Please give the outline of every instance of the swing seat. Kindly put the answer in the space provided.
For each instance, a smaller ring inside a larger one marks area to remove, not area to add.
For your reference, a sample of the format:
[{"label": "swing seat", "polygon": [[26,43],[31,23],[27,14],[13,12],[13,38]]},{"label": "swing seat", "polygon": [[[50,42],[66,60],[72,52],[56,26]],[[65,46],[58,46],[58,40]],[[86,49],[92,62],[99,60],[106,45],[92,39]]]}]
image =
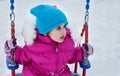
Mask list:
[{"label": "swing seat", "polygon": [[[78,73],[74,74],[76,73],[72,73],[72,76],[80,76]],[[23,74],[19,73],[14,76],[23,76],[21,75]]]},{"label": "swing seat", "polygon": [[[72,76],[80,76],[78,73],[74,74],[76,73],[72,73]],[[21,76],[23,75],[19,73],[14,76]]]}]

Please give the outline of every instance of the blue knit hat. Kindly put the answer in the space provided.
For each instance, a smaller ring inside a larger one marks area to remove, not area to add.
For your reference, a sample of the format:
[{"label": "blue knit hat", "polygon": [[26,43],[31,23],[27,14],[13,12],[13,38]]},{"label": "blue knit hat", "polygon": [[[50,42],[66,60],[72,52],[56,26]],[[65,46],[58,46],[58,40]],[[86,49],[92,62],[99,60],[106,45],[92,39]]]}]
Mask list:
[{"label": "blue knit hat", "polygon": [[45,34],[51,31],[57,27],[64,23],[66,26],[68,23],[67,19],[65,15],[62,11],[55,7],[48,5],[39,5],[35,7],[30,10],[31,13],[35,16],[36,16],[36,26],[38,30],[39,33],[41,34]]}]

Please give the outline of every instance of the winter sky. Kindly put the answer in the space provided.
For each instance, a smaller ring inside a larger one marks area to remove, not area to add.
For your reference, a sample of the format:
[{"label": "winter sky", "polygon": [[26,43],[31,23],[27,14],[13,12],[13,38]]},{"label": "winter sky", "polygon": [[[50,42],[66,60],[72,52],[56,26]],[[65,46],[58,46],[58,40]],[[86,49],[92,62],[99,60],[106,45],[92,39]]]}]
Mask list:
[{"label": "winter sky", "polygon": [[[89,23],[88,21],[89,29],[89,43],[93,45],[94,47],[94,55],[90,56],[89,59],[91,63],[91,69],[87,70],[87,76],[120,76],[120,33],[120,10],[120,0],[91,0],[89,12]],[[14,11],[16,15],[15,21],[15,25],[17,42],[18,45],[23,46],[24,42],[21,32],[22,26],[25,18],[29,12],[29,9],[34,6],[40,4],[46,4],[57,5],[57,7],[63,10],[67,16],[75,25],[75,30],[78,29],[79,29],[80,32],[84,23],[85,7],[85,0],[15,0],[15,4],[14,2],[15,7],[15,11]],[[9,21],[10,8],[9,10],[10,5],[9,0],[0,0],[0,50],[0,76],[8,76],[6,75],[10,74],[10,70],[7,69],[5,61],[4,46],[4,42],[8,39],[10,39],[10,19]],[[79,74],[83,73],[82,72],[81,68],[78,69]],[[74,66],[72,65],[70,65],[71,70],[73,71]],[[17,72],[21,72],[21,67],[16,71]]]}]

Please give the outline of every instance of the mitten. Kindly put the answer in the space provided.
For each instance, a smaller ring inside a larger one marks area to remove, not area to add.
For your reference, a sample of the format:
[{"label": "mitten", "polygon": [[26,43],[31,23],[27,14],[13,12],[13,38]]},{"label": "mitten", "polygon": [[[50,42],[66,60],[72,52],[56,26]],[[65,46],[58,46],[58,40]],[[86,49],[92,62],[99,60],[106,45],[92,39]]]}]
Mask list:
[{"label": "mitten", "polygon": [[84,69],[88,69],[92,66],[91,65],[88,59],[84,59],[83,61],[79,62],[80,67]]},{"label": "mitten", "polygon": [[88,59],[89,56],[93,54],[93,50],[94,51],[92,46],[89,44],[84,43],[82,46],[84,51],[84,57],[83,61],[80,62],[80,67],[84,69],[89,69],[91,67],[90,63]]},{"label": "mitten", "polygon": [[94,51],[92,46],[89,44],[84,43],[82,46],[84,51],[85,56],[83,57],[86,57],[87,55],[87,57],[93,54],[93,50]]},{"label": "mitten", "polygon": [[5,43],[5,47],[4,47],[6,55],[8,55],[6,57],[6,61],[8,69],[13,70],[17,69],[19,67],[18,63],[15,62],[15,55],[14,55],[16,44],[16,39],[9,39],[11,40],[7,40]]},{"label": "mitten", "polygon": [[9,39],[11,40],[7,40],[5,43],[5,47],[4,47],[6,55],[8,56],[8,59],[12,59],[13,51],[11,50],[15,49],[16,45],[16,39]]}]

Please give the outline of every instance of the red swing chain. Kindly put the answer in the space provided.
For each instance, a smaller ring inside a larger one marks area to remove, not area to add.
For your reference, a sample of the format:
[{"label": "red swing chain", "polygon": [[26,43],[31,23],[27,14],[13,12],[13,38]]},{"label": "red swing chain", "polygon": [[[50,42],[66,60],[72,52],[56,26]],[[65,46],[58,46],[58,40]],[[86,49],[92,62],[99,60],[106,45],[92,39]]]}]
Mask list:
[{"label": "red swing chain", "polygon": [[[81,37],[82,37],[85,32],[85,43],[88,43],[88,24],[84,24],[84,26],[82,30]],[[76,63],[75,62],[74,73],[77,73],[77,68],[78,64]],[[86,69],[83,69],[83,75],[81,76],[86,76]]]},{"label": "red swing chain", "polygon": [[[14,23],[12,21],[11,26],[11,39],[15,39],[15,31],[14,27],[15,27]],[[11,76],[15,76],[15,70],[11,70]],[[13,52],[14,54],[14,49]]]},{"label": "red swing chain", "polygon": [[[88,25],[86,24],[84,24],[84,28],[82,29],[84,29],[83,33],[85,33],[85,43],[88,43]],[[86,69],[83,69],[83,71],[82,76],[86,76]],[[82,34],[81,33],[81,35],[82,35]]]},{"label": "red swing chain", "polygon": [[[85,22],[84,27],[82,31],[81,35],[82,37],[84,32],[85,34],[85,43],[88,43],[88,25],[89,13],[90,12],[86,11],[85,18]],[[83,69],[83,71],[82,76],[86,76],[86,69]]]}]

